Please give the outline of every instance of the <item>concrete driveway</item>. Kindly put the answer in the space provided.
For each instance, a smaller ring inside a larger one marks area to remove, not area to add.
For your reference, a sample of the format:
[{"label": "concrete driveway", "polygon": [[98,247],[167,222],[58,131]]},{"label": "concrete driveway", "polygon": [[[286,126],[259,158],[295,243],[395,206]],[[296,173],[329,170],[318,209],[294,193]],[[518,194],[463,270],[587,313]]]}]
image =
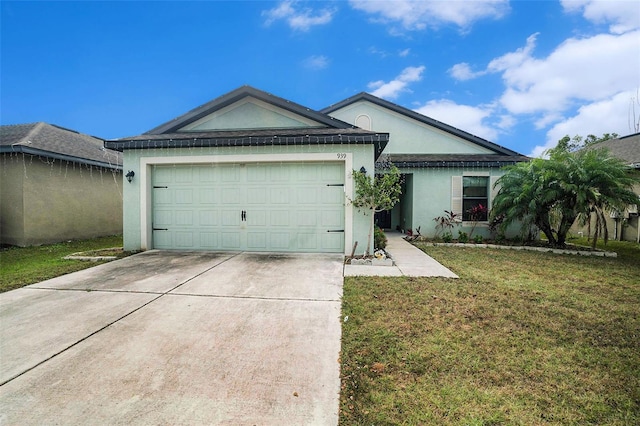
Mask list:
[{"label": "concrete driveway", "polygon": [[151,251],[0,295],[0,425],[56,424],[129,424],[330,425],[338,422],[340,327],[340,301],[342,294],[342,256],[315,254],[189,253]]}]

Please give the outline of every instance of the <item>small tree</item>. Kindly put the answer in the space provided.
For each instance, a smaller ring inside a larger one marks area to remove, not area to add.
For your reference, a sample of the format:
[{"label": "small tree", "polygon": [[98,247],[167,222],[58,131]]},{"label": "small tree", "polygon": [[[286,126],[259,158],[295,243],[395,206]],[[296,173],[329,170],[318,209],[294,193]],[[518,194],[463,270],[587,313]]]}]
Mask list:
[{"label": "small tree", "polygon": [[374,230],[375,222],[375,213],[378,212],[391,209],[399,200],[401,192],[400,175],[399,169],[391,164],[387,169],[372,177],[363,172],[354,170],[353,175],[356,193],[352,202],[355,207],[365,211],[369,210],[371,214],[370,223],[370,227],[365,255],[370,255],[371,241]]}]

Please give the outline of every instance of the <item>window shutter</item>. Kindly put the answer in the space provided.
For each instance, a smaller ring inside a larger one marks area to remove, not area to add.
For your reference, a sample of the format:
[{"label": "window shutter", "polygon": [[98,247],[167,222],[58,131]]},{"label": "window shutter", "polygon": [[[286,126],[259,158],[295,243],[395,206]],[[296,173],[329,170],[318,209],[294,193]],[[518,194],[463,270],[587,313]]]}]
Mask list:
[{"label": "window shutter", "polygon": [[452,176],[451,181],[452,185],[451,192],[451,211],[461,217],[463,208],[463,200],[462,193],[463,191],[462,176]]},{"label": "window shutter", "polygon": [[490,196],[489,205],[491,209],[493,205],[493,201],[497,195],[500,189],[500,187],[499,186],[494,188],[494,186],[497,181],[500,177],[501,176],[491,176],[490,179]]}]

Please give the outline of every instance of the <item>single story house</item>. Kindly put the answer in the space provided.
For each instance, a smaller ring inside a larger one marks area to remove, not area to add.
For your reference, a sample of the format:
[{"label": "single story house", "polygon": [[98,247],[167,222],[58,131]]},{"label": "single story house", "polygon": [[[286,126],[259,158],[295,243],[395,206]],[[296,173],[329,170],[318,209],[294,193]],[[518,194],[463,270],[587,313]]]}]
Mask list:
[{"label": "single story house", "polygon": [[502,173],[500,167],[528,159],[520,154],[366,93],[355,96],[321,111],[317,111],[248,86],[244,86],[188,112],[141,135],[106,141],[105,147],[123,152],[123,171],[132,181],[124,184],[124,243],[127,250],[152,249],[277,251],[350,253],[354,244],[364,247],[368,237],[370,212],[357,210],[350,202],[354,193],[352,170],[363,170],[374,175],[376,162],[387,156],[400,168],[404,176],[402,201],[388,216],[385,226],[405,230],[421,227],[424,236],[434,231],[434,218],[451,209],[460,213],[478,203],[491,204],[491,186]]},{"label": "single story house", "polygon": [[75,239],[82,239],[122,233],[122,153],[105,149],[103,140],[71,130],[42,122],[37,123],[0,126],[0,243],[4,245],[29,246]]},{"label": "single story house", "polygon": [[[609,216],[607,220],[607,227],[610,239],[622,241],[632,241],[640,243],[640,228],[638,210],[640,206],[640,183],[634,186],[634,191],[639,197],[638,204],[628,206],[624,211],[618,212],[609,212]],[[629,167],[636,176],[640,176],[640,133],[633,134],[597,143],[588,147],[587,149],[606,149],[611,156],[623,160]],[[574,234],[587,236],[589,232],[588,226],[580,226],[577,222],[570,231]]]}]

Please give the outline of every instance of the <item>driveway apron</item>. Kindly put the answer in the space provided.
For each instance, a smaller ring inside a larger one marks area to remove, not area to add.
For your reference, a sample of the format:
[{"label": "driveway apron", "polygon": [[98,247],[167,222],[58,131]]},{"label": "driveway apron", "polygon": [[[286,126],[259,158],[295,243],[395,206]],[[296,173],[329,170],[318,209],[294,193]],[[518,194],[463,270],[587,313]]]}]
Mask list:
[{"label": "driveway apron", "polygon": [[340,327],[340,301],[342,294],[342,255],[226,253],[180,253],[152,251],[0,295],[0,384],[0,424],[261,424],[338,424]]}]

